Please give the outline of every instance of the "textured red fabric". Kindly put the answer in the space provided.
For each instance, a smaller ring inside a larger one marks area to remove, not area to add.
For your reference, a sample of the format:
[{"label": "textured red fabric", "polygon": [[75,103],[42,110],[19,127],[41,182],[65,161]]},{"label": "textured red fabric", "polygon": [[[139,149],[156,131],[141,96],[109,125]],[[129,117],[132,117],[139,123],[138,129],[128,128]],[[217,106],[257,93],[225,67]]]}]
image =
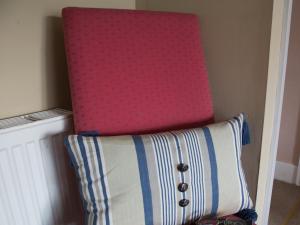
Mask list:
[{"label": "textured red fabric", "polygon": [[75,8],[64,8],[63,13],[64,33],[74,117],[75,128],[76,132],[92,130],[97,130],[103,135],[130,134],[152,132],[191,127],[205,124],[213,120],[213,113],[210,93],[203,53],[200,43],[198,19],[195,15],[183,14],[126,10]]}]

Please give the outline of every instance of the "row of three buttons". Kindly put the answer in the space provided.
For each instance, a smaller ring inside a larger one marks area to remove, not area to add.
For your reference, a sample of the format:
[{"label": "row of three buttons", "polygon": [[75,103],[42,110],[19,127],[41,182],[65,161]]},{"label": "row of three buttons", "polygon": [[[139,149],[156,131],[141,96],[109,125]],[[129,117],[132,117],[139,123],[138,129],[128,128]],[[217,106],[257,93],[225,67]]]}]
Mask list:
[{"label": "row of three buttons", "polygon": [[[181,163],[177,166],[178,171],[182,172],[186,172],[189,168],[187,164]],[[188,187],[188,184],[183,182],[178,185],[178,189],[180,192],[184,192],[187,191]],[[182,207],[186,207],[189,203],[189,200],[187,199],[182,199],[179,201],[179,205]]]}]

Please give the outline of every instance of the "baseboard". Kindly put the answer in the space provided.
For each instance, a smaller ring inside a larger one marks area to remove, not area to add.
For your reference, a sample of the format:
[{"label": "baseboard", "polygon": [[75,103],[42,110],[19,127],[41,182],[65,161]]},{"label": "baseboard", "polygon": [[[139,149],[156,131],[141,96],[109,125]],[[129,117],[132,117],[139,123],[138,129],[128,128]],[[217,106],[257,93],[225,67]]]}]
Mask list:
[{"label": "baseboard", "polygon": [[276,161],[275,174],[275,179],[278,180],[288,183],[292,184],[296,184],[296,180],[298,167],[292,164],[287,163],[279,161]]},{"label": "baseboard", "polygon": [[299,158],[298,169],[297,170],[296,183],[297,186],[300,186],[300,160]]}]

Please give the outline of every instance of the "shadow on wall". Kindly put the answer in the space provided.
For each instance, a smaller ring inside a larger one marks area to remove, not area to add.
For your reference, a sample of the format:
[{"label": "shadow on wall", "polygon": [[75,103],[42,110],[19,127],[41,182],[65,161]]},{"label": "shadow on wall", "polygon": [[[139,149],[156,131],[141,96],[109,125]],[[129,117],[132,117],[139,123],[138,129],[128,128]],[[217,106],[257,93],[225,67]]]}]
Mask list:
[{"label": "shadow on wall", "polygon": [[71,110],[71,101],[69,88],[67,64],[66,60],[64,44],[62,18],[53,16],[46,17],[45,32],[45,49],[41,49],[45,52],[45,72],[45,79],[42,84],[44,90],[42,93],[46,96],[43,96],[45,106],[53,105],[62,108]]}]

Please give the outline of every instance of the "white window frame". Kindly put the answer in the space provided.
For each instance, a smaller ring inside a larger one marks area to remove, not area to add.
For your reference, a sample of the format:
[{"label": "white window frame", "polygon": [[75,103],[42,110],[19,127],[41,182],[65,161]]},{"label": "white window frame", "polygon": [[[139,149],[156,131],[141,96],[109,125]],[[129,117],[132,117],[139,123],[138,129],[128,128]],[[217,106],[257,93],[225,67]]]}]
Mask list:
[{"label": "white window frame", "polygon": [[269,58],[268,75],[266,96],[262,143],[257,191],[256,204],[256,209],[259,216],[257,223],[257,225],[268,225],[268,221],[271,201],[272,191],[276,160],[280,125],[285,81],[288,52],[292,7],[293,0],[274,0],[273,5],[273,9],[271,35]]}]

